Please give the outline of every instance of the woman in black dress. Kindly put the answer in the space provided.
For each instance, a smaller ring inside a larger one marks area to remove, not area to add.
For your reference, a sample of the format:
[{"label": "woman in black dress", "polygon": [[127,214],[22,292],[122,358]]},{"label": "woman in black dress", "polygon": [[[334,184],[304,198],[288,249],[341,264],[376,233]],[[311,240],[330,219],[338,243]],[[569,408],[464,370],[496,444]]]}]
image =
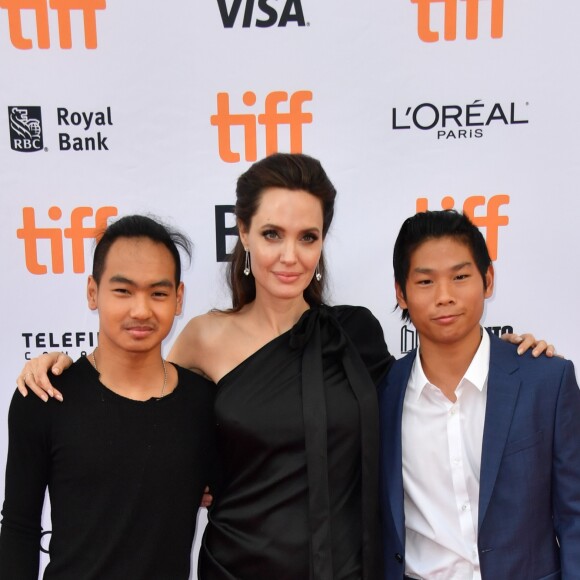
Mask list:
[{"label": "woman in black dress", "polygon": [[380,576],[377,521],[378,507],[378,424],[375,385],[388,370],[391,360],[379,323],[367,309],[354,307],[327,307],[323,302],[324,274],[323,241],[332,220],[336,192],[319,162],[305,155],[275,154],[253,165],[237,182],[236,214],[240,235],[229,270],[233,308],[225,312],[214,312],[192,319],[178,338],[168,359],[203,372],[217,383],[216,410],[220,454],[223,465],[223,485],[216,495],[204,536],[199,565],[199,580],[375,580]]}]

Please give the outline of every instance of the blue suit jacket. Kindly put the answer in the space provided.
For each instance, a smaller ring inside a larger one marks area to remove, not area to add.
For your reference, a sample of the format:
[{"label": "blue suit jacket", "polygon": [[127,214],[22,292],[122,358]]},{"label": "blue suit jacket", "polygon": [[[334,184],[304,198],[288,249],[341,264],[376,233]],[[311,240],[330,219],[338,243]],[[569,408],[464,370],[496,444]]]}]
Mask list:
[{"label": "blue suit jacket", "polygon": [[[485,421],[482,448],[479,505],[478,543],[482,580],[523,579],[580,579],[580,394],[571,362],[556,358],[518,356],[515,347],[492,336]],[[381,420],[381,504],[383,524],[383,553],[385,557],[385,580],[401,579],[404,573],[405,534],[401,431],[404,396],[415,356],[415,351],[395,363],[378,389]]]}]

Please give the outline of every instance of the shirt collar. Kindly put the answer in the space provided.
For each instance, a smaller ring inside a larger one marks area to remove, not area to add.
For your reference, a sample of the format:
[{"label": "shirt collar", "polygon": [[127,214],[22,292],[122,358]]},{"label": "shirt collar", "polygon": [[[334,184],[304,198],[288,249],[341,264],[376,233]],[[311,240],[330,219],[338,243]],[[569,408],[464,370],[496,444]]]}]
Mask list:
[{"label": "shirt collar", "polygon": [[[482,337],[478,348],[467,370],[460,383],[464,380],[468,381],[482,393],[486,383],[489,369],[490,351],[490,338],[487,332],[482,329]],[[415,358],[409,379],[407,389],[416,401],[419,399],[425,387],[430,384],[423,370],[418,349]]]}]

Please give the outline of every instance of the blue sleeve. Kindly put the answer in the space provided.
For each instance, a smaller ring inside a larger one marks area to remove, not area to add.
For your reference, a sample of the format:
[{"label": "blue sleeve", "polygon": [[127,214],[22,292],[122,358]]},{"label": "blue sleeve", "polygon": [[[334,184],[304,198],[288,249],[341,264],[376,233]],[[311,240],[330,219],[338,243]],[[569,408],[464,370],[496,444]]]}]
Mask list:
[{"label": "blue sleeve", "polygon": [[580,391],[575,376],[573,364],[567,360],[563,373],[556,411],[553,458],[553,503],[554,523],[560,547],[561,566],[562,578],[576,578],[580,569]]}]

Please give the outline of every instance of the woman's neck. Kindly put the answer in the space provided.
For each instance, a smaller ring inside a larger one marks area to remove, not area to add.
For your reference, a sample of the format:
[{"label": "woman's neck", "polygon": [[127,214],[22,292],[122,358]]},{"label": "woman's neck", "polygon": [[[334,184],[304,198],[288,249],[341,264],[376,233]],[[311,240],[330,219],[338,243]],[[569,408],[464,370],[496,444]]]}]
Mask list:
[{"label": "woman's neck", "polygon": [[304,312],[311,308],[302,296],[294,300],[282,299],[278,300],[274,299],[264,300],[257,296],[255,300],[244,307],[241,312],[248,322],[258,325],[263,328],[268,328],[276,335],[280,335],[293,327],[300,318]]}]

